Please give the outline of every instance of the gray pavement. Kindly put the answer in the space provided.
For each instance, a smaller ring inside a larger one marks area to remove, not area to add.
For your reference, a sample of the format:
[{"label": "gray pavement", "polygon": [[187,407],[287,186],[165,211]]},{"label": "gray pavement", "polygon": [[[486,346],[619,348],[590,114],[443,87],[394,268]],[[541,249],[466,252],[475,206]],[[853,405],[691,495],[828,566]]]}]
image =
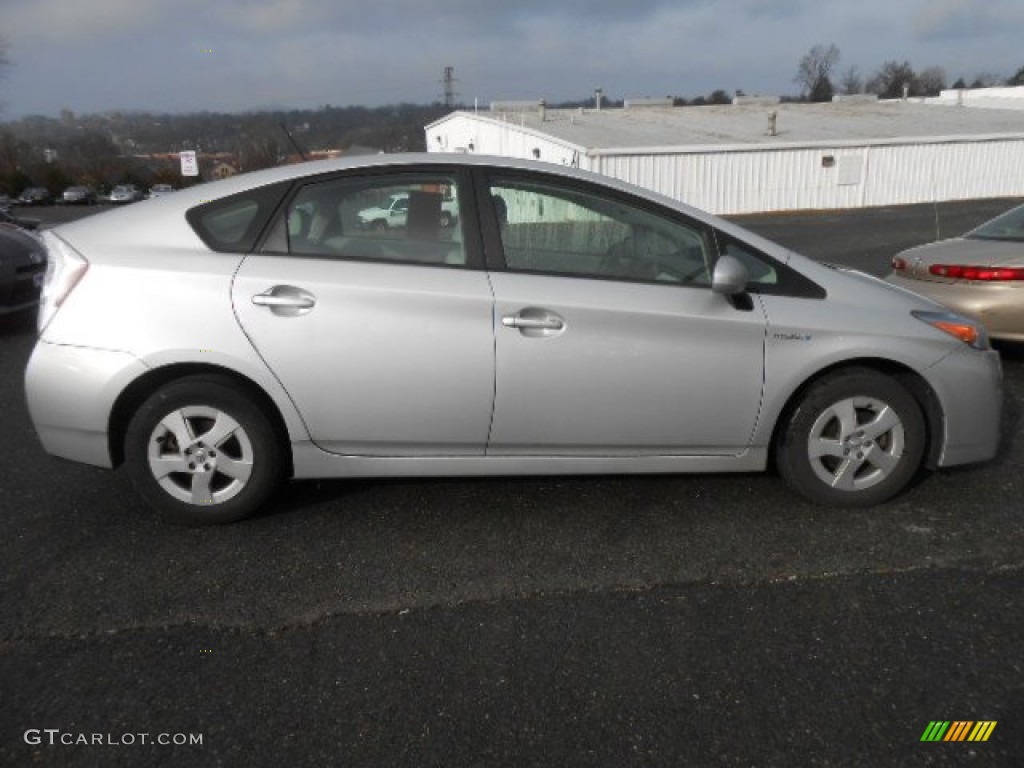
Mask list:
[{"label": "gray pavement", "polygon": [[[20,376],[33,342],[30,324],[0,326],[0,463],[0,764],[39,765],[1020,765],[1024,751],[1024,620],[1021,609],[1024,557],[1024,446],[1019,436],[1024,387],[1024,352],[1005,349],[1007,403],[1001,454],[992,464],[933,474],[891,503],[870,510],[838,511],[806,505],[771,475],[296,482],[277,498],[269,514],[245,524],[199,531],[168,527],[153,519],[118,474],[49,459],[38,448],[25,411]],[[836,244],[819,256],[876,271],[928,214],[916,209],[761,217],[742,222],[804,252]],[[72,734],[202,733],[202,746],[26,744],[24,731],[49,728]],[[991,740],[983,744],[920,744],[929,720],[997,720]],[[988,202],[952,206],[957,221],[989,217]]]}]

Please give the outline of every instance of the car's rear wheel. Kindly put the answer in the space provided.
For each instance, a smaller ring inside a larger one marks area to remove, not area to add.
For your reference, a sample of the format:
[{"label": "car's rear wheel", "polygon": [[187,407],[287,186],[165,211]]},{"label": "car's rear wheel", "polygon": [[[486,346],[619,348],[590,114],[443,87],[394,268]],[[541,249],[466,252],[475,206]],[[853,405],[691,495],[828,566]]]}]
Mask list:
[{"label": "car's rear wheel", "polygon": [[776,462],[780,472],[789,485],[811,501],[822,504],[844,506],[866,506],[883,502],[903,490],[919,470],[925,453],[927,431],[921,408],[905,387],[892,377],[873,370],[858,368],[838,372],[822,379],[811,386],[781,429],[776,442]]},{"label": "car's rear wheel", "polygon": [[177,380],[160,388],[143,404],[130,422],[125,441],[125,465],[132,481],[142,496],[167,519],[180,524],[203,525],[233,522],[250,516],[267,500],[283,477],[284,453],[271,424],[258,407],[227,376],[199,375]]}]

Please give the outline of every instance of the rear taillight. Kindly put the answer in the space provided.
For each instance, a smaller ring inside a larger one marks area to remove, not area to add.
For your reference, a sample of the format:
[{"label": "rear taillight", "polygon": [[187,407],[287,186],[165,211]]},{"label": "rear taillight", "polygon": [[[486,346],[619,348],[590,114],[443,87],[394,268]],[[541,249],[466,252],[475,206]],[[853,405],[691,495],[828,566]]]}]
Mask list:
[{"label": "rear taillight", "polygon": [[892,258],[891,264],[893,271],[905,271],[907,268],[907,262],[902,258],[897,256]]},{"label": "rear taillight", "polygon": [[1017,281],[1024,280],[1024,268],[1014,267],[995,267],[935,264],[929,267],[929,274],[950,279],[956,279],[993,282],[1006,281]]},{"label": "rear taillight", "polygon": [[47,267],[42,288],[37,326],[40,333],[44,330],[62,304],[87,271],[89,264],[85,258],[58,236],[49,231],[44,231],[41,238],[47,253]]}]

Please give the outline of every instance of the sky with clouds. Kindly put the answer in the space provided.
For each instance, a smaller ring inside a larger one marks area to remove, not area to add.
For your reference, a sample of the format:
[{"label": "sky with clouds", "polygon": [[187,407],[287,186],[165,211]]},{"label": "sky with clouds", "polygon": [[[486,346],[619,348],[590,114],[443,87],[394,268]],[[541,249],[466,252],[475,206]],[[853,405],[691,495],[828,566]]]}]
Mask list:
[{"label": "sky with clouds", "polygon": [[458,98],[463,102],[546,98],[550,101],[586,98],[599,85],[610,97],[695,96],[719,89],[769,94],[796,93],[793,77],[800,57],[814,44],[834,44],[842,51],[836,75],[855,65],[866,77],[888,59],[909,60],[916,69],[941,65],[951,80],[990,72],[1007,78],[1024,64],[1020,33],[1024,26],[1024,0],[407,0],[34,0],[0,0],[0,38],[5,40],[11,65],[0,85],[1,120],[32,114],[57,115],[62,108],[82,113],[116,109],[166,112],[239,111],[269,106],[378,105],[399,102],[428,103],[442,98],[442,68],[454,65]]}]

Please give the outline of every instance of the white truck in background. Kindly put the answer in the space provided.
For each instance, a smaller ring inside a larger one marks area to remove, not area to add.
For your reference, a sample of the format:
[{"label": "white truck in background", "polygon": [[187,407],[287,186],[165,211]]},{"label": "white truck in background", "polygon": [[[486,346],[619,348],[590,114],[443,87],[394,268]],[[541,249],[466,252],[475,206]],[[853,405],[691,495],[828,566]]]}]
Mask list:
[{"label": "white truck in background", "polygon": [[[407,223],[409,206],[409,192],[393,194],[381,205],[371,207],[358,211],[358,217],[361,227],[378,230],[405,227]],[[441,200],[440,225],[443,229],[451,228],[458,219],[458,204],[454,198]]]}]

